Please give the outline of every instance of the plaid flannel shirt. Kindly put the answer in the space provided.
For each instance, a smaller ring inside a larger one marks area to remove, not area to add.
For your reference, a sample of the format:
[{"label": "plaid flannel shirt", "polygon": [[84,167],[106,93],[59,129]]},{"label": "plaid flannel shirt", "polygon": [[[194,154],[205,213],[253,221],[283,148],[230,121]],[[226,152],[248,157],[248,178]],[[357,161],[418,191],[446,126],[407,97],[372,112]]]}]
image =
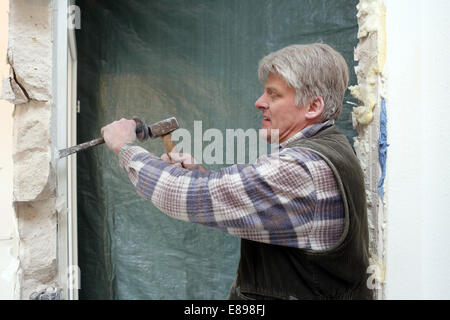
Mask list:
[{"label": "plaid flannel shirt", "polygon": [[198,170],[191,171],[168,164],[153,154],[138,146],[122,148],[119,157],[120,164],[126,171],[132,183],[140,195],[151,202],[164,213],[176,219],[202,224],[245,239],[271,244],[315,250],[324,250],[333,246],[338,242],[344,230],[345,224],[344,204],[332,170],[320,156],[308,150],[284,147],[291,141],[311,137],[323,127],[330,125],[334,122],[329,121],[309,126],[281,144],[279,152],[259,157],[253,164],[238,164],[215,171],[204,173]]}]

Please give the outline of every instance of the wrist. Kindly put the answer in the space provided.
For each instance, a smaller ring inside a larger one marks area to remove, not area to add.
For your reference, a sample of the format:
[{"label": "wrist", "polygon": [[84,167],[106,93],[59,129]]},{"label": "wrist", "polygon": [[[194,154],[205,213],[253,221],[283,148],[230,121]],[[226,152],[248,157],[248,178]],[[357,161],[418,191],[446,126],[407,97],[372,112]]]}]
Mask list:
[{"label": "wrist", "polygon": [[127,142],[129,143],[125,143],[119,148],[117,153],[116,153],[118,156],[123,152],[129,149],[130,147],[135,146],[135,144],[131,142]]}]

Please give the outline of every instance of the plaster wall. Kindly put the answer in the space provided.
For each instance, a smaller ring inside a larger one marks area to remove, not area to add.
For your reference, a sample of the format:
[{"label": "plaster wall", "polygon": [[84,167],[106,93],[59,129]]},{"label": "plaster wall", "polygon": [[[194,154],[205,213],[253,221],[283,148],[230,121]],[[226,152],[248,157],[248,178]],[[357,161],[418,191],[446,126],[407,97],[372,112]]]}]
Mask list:
[{"label": "plaster wall", "polygon": [[450,234],[448,230],[450,223],[450,217],[447,202],[450,196],[450,134],[448,130],[448,120],[450,116],[450,43],[448,35],[450,28],[450,21],[447,16],[450,9],[450,2],[446,0],[386,0],[387,58],[386,70],[388,81],[387,88],[388,138],[390,146],[388,150],[386,187],[388,215],[386,252],[387,258],[386,299],[450,299],[450,275],[448,271],[450,266]]},{"label": "plaster wall", "polygon": [[18,246],[17,252],[19,263],[13,275],[16,280],[16,293],[15,298],[28,299],[32,292],[39,291],[51,286],[57,287],[57,234],[55,188],[56,183],[52,161],[51,122],[53,106],[52,98],[52,72],[53,30],[52,19],[53,13],[51,0],[11,0],[10,4],[8,48],[6,56],[8,64],[8,73],[2,82],[2,97],[14,106],[12,127],[2,129],[13,133],[11,151],[13,167],[8,178],[12,183],[12,191],[17,224]]},{"label": "plaster wall", "polygon": [[358,130],[358,135],[354,140],[354,147],[363,171],[365,183],[367,210],[367,216],[369,232],[369,250],[368,287],[372,290],[374,299],[383,299],[384,295],[385,265],[384,249],[385,227],[385,207],[383,199],[380,193],[379,183],[382,172],[379,162],[379,145],[381,104],[384,97],[384,73],[386,40],[385,19],[385,6],[381,0],[360,0],[357,6],[358,30],[359,43],[355,49],[354,57],[358,64],[355,68],[358,81],[357,85],[349,87],[351,94],[358,99],[358,106],[353,108],[352,117],[353,127]]},{"label": "plaster wall", "polygon": [[[14,299],[15,283],[16,285],[15,272],[18,264],[17,255],[17,244],[16,221],[13,206],[13,162],[12,157],[13,133],[13,113],[14,105],[4,100],[0,100],[0,182],[0,197],[2,200],[0,203],[0,299]],[[8,21],[9,1],[0,1],[0,57],[6,57],[8,38]],[[7,76],[9,69],[5,58],[0,61],[0,78]]]}]

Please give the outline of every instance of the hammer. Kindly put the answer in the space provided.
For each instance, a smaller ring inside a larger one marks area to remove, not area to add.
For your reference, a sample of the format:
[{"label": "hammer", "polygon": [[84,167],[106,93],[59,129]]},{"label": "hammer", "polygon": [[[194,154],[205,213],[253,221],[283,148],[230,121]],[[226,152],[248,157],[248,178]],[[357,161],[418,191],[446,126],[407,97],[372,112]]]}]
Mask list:
[{"label": "hammer", "polygon": [[[136,135],[139,141],[145,141],[150,138],[153,139],[161,137],[167,153],[170,153],[175,147],[175,143],[171,139],[171,132],[179,128],[179,125],[175,117],[169,118],[155,123],[149,126],[147,126],[145,122],[142,118],[136,116],[132,118],[136,123]],[[102,138],[95,139],[72,147],[60,150],[59,151],[59,159],[63,158],[71,154],[88,149],[95,146],[105,143],[103,136]]]}]

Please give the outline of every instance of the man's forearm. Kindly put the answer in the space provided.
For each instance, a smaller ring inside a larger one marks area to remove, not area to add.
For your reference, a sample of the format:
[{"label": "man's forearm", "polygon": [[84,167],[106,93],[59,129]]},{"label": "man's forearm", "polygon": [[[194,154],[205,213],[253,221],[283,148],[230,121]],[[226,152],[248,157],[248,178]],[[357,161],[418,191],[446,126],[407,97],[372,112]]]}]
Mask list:
[{"label": "man's forearm", "polygon": [[[236,165],[212,172],[191,171],[171,165],[138,146],[123,148],[120,154],[120,164],[127,172],[131,181],[140,195],[151,202],[164,213],[176,219],[202,224],[247,239],[262,242],[297,247],[301,247],[308,243],[308,235],[314,215],[310,205],[315,202],[315,192],[314,185],[309,173],[290,160],[276,168],[270,159],[266,158],[257,164],[249,165]],[[293,188],[302,179],[302,189]]]}]

